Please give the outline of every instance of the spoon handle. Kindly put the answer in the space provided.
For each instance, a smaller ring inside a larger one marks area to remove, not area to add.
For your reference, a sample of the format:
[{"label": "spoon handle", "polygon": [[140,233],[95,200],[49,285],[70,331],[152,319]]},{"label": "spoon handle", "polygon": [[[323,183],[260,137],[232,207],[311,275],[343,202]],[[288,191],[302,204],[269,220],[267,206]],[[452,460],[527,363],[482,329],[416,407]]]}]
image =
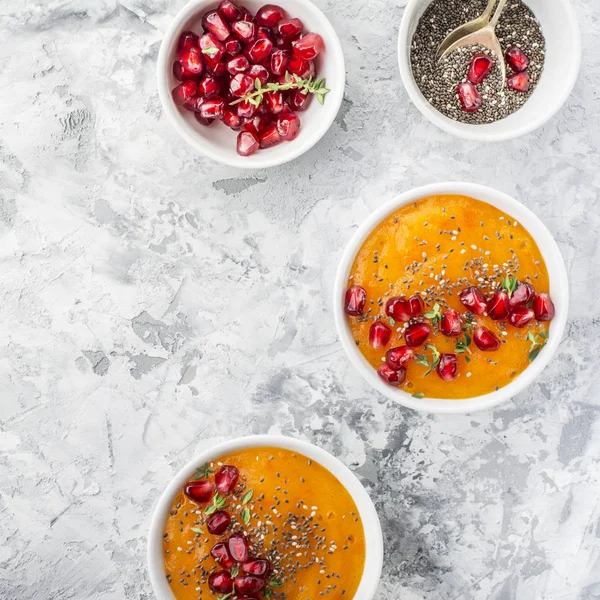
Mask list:
[{"label": "spoon handle", "polygon": [[491,14],[495,4],[497,0],[488,0],[488,3],[485,10],[484,11],[479,18],[489,20]]},{"label": "spoon handle", "polygon": [[507,0],[500,0],[497,7],[495,12],[489,24],[493,30],[495,28],[497,24],[503,10],[507,2]]}]

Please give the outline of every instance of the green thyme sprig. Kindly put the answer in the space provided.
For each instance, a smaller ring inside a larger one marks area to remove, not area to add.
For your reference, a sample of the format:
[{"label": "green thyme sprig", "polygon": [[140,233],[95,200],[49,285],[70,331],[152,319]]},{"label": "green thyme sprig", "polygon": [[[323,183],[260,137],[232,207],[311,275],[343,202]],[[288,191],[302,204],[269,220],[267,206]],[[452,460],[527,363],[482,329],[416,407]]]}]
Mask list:
[{"label": "green thyme sprig", "polygon": [[205,515],[210,515],[221,509],[225,507],[227,501],[225,496],[222,496],[216,491],[212,501],[212,504],[208,506],[205,510]]},{"label": "green thyme sprig", "polygon": [[324,104],[325,95],[331,91],[325,87],[325,78],[314,80],[312,75],[306,79],[303,79],[299,76],[286,71],[285,78],[285,83],[268,82],[264,87],[258,77],[254,81],[255,89],[253,92],[249,92],[240,98],[230,103],[233,105],[246,101],[257,107],[262,103],[265,94],[278,91],[285,91],[293,89],[297,89],[306,95],[310,93],[315,95],[316,99],[320,104]]},{"label": "green thyme sprig", "polygon": [[193,479],[196,480],[203,479],[207,479],[210,474],[214,472],[214,471],[209,468],[209,464],[205,462],[205,465],[196,469],[196,473]]},{"label": "green thyme sprig", "polygon": [[202,53],[211,57],[218,53],[218,49],[217,48],[213,46],[209,46],[209,47],[202,49]]},{"label": "green thyme sprig", "polygon": [[541,332],[537,335],[530,331],[528,334],[527,339],[531,342],[530,349],[528,356],[529,361],[531,362],[535,360],[546,343],[548,338],[548,334],[544,332]]},{"label": "green thyme sprig", "polygon": [[455,350],[457,354],[465,354],[466,362],[470,362],[470,358],[469,358],[468,354],[471,354],[470,346],[472,341],[471,335],[465,331],[464,338],[463,340],[457,340],[455,346]]},{"label": "green thyme sprig", "polygon": [[431,310],[424,313],[424,317],[430,319],[435,326],[442,318],[442,314],[440,305],[436,302]]},{"label": "green thyme sprig", "polygon": [[517,287],[519,282],[516,278],[509,274],[507,274],[502,281],[502,286],[507,292],[510,299]]},{"label": "green thyme sprig", "polygon": [[434,370],[436,369],[439,364],[440,360],[440,353],[435,346],[427,344],[424,348],[432,351],[432,356],[431,361],[427,356],[423,354],[415,354],[416,363],[428,367],[428,370],[424,373],[423,378],[430,374]]}]

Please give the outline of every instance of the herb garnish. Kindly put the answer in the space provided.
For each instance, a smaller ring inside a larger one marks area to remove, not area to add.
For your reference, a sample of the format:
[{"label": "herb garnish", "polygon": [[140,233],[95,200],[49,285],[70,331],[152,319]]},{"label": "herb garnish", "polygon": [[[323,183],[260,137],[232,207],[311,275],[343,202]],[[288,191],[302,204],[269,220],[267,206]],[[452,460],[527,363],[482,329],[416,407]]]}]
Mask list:
[{"label": "herb garnish", "polygon": [[396,322],[392,316],[388,317],[388,322],[391,327],[394,327],[396,324]]},{"label": "herb garnish", "polygon": [[239,572],[239,564],[236,563],[231,569],[230,572],[231,577],[234,578],[238,576]]},{"label": "herb garnish", "polygon": [[198,527],[193,527],[192,526],[191,531],[197,534],[202,535],[204,532],[204,530]]},{"label": "herb garnish", "polygon": [[424,397],[424,393],[420,392],[419,392],[412,394],[412,397],[419,399],[425,398]]},{"label": "herb garnish", "polygon": [[214,513],[218,510],[220,510],[225,507],[226,503],[226,497],[220,495],[216,491],[212,501],[212,504],[208,506],[205,510],[205,515],[210,515]]},{"label": "herb garnish", "polygon": [[465,354],[466,363],[471,361],[468,355],[472,353],[469,347],[471,345],[472,339],[470,335],[465,330],[464,339],[462,340],[457,340],[455,346],[455,350],[457,354]]},{"label": "herb garnish", "polygon": [[209,46],[209,47],[202,49],[202,53],[211,57],[218,53],[218,49],[217,48],[213,46]]},{"label": "herb garnish", "polygon": [[502,287],[507,291],[509,298],[512,296],[518,285],[518,280],[511,275],[507,274],[502,281]]},{"label": "herb garnish", "polygon": [[538,355],[542,349],[545,345],[548,338],[548,334],[544,332],[540,332],[539,336],[534,334],[530,331],[528,334],[527,338],[531,343],[530,350],[528,356],[529,361],[532,362]]},{"label": "herb garnish", "polygon": [[252,489],[245,493],[245,494],[242,499],[242,504],[247,504],[253,497],[254,492],[253,489]]},{"label": "herb garnish", "polygon": [[246,525],[249,525],[251,518],[251,513],[249,508],[248,507],[244,507],[241,514],[243,520]]},{"label": "herb garnish", "polygon": [[428,370],[424,373],[423,378],[430,374],[438,365],[440,361],[440,354],[436,347],[432,345],[427,344],[424,348],[432,351],[432,357],[431,361],[423,354],[415,354],[416,363],[428,367]]},{"label": "herb garnish", "polygon": [[204,463],[206,464],[202,467],[196,469],[196,474],[193,479],[196,480],[203,479],[207,479],[209,475],[210,474],[214,472],[214,471],[209,468],[209,463]]},{"label": "herb garnish", "polygon": [[277,577],[273,577],[269,580],[268,585],[263,592],[263,593],[267,599],[271,598],[273,593],[273,589],[278,589],[283,587],[282,583]]},{"label": "herb garnish", "polygon": [[433,307],[433,309],[424,313],[424,317],[430,319],[435,326],[440,320],[441,320],[442,316],[440,304],[436,302]]}]

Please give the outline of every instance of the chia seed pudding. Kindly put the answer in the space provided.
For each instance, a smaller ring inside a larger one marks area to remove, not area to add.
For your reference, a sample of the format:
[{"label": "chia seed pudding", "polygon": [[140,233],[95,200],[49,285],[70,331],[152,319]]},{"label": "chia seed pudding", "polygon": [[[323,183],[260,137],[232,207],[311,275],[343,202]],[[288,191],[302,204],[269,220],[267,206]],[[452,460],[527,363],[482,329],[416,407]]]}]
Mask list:
[{"label": "chia seed pudding", "polygon": [[[480,16],[487,4],[487,0],[433,0],[419,21],[411,44],[411,66],[416,83],[429,103],[444,115],[456,121],[472,124],[492,123],[508,116],[520,108],[531,96],[542,74],[545,56],[545,40],[539,23],[530,9],[520,0],[509,0],[502,13],[496,28],[496,34],[503,51],[514,45],[521,49],[529,59],[526,71],[529,76],[529,90],[520,92],[502,84],[501,72],[497,59],[490,50],[478,45],[459,48],[438,61],[436,57],[437,49],[446,36],[456,27]],[[479,52],[492,58],[493,65],[488,76],[476,86],[482,100],[481,108],[473,112],[466,112],[461,104],[457,92],[458,85],[467,81],[467,73],[473,56]],[[508,62],[506,68],[508,78],[514,75]]]}]

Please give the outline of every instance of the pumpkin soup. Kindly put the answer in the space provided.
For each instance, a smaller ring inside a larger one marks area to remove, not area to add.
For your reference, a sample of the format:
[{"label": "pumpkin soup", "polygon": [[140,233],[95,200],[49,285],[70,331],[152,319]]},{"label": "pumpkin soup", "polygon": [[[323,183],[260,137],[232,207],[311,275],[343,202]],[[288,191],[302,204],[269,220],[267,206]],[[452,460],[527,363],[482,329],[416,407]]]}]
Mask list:
[{"label": "pumpkin soup", "polygon": [[319,598],[352,599],[361,581],[365,558],[365,541],[363,527],[356,505],[345,487],[327,469],[302,455],[282,448],[264,447],[236,451],[199,468],[195,479],[188,482],[176,496],[166,523],[163,538],[165,573],[176,600],[272,598],[276,600],[315,600]]},{"label": "pumpkin soup", "polygon": [[352,266],[344,303],[352,333],[359,350],[387,384],[397,386],[418,398],[463,399],[493,392],[514,380],[535,358],[548,339],[550,321],[554,315],[554,306],[548,294],[549,278],[544,260],[532,236],[513,218],[487,203],[460,195],[440,195],[426,198],[401,208],[382,221],[363,243]]}]

